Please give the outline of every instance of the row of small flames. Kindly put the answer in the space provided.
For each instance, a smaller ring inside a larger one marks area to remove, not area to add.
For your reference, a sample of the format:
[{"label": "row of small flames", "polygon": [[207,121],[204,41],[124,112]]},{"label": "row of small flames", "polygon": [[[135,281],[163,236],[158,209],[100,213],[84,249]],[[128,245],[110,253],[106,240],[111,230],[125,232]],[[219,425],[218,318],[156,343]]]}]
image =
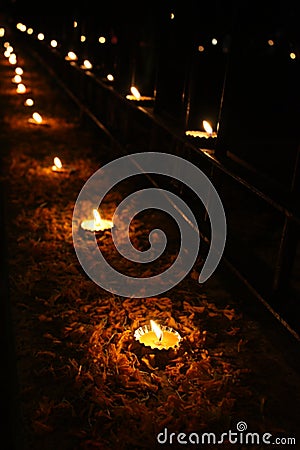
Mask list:
[{"label": "row of small flames", "polygon": [[[161,326],[154,321],[150,319],[150,325],[145,325],[137,329],[134,334],[135,339],[139,341],[140,343],[153,349],[163,350],[167,350],[171,348],[177,348],[181,339],[180,334],[172,328],[164,326]],[[23,82],[22,77],[24,72],[22,68],[17,65],[17,57],[11,44],[5,40],[4,45],[5,50],[4,55],[12,66],[16,66],[14,71],[15,73],[11,81],[18,86],[16,89],[17,94],[25,94],[27,89]],[[99,232],[112,229],[114,225],[112,221],[102,218],[99,212],[96,208],[92,210],[94,219],[82,221],[81,226],[82,229],[89,232]],[[55,173],[72,173],[75,169],[63,165],[61,159],[57,156],[53,159],[53,164],[51,170]],[[27,122],[38,125],[43,124],[43,118],[38,112],[34,112]],[[138,101],[141,97],[139,92],[134,86],[131,89],[132,96]],[[34,99],[28,98],[24,101],[24,105],[31,107],[34,105]]]}]

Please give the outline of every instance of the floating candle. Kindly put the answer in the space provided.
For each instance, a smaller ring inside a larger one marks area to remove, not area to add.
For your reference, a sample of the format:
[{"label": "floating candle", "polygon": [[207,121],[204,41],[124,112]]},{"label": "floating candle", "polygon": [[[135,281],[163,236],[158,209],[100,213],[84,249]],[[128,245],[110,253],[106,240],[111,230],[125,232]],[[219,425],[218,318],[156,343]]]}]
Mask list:
[{"label": "floating candle", "polygon": [[158,325],[154,320],[150,320],[150,326],[146,325],[139,328],[135,331],[134,336],[140,343],[153,349],[157,349],[161,350],[163,349],[167,350],[171,348],[175,348],[179,346],[179,344],[181,337],[179,333],[170,327]]},{"label": "floating candle", "polygon": [[94,219],[92,220],[84,220],[81,224],[81,228],[86,231],[97,232],[102,231],[113,228],[113,222],[109,220],[105,219],[102,219],[97,209],[93,209],[93,213]]}]

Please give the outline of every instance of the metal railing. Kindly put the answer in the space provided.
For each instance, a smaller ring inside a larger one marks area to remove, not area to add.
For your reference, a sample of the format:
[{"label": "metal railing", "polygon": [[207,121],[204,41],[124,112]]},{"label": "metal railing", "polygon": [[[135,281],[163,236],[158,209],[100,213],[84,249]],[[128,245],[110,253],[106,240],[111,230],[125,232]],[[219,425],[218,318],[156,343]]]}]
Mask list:
[{"label": "metal railing", "polygon": [[[178,155],[196,164],[211,180],[218,191],[226,211],[228,226],[227,243],[223,259],[235,275],[239,277],[247,287],[299,342],[300,292],[299,274],[300,264],[300,255],[298,241],[300,229],[300,217],[296,199],[296,190],[284,193],[281,188],[270,184],[256,173],[236,163],[233,158],[199,148],[187,139],[183,131],[173,127],[154,112],[153,108],[138,106],[122,96],[106,83],[91,72],[82,69],[75,63],[66,62],[60,53],[41,42],[32,42],[29,37],[21,37],[29,42],[28,48],[34,56],[57,81],[77,105],[82,114],[89,117],[108,137],[112,144],[112,151],[120,152],[161,151]],[[209,243],[209,228],[205,211],[199,210],[203,225],[202,236]],[[299,185],[299,168],[295,167],[294,186]],[[185,186],[178,186],[183,196]]]}]

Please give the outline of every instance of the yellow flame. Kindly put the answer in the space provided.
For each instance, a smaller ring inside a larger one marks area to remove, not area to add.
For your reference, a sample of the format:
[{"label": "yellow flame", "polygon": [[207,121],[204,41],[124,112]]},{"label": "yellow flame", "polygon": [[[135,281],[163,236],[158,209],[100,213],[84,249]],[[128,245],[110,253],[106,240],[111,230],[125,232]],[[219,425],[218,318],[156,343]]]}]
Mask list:
[{"label": "yellow flame", "polygon": [[34,112],[32,115],[32,119],[33,118],[35,122],[40,123],[42,123],[42,119],[43,120],[41,116],[38,112]]},{"label": "yellow flame", "polygon": [[137,99],[140,99],[141,96],[140,93],[136,87],[132,86],[130,90],[131,90],[132,95]]},{"label": "yellow flame", "polygon": [[163,337],[163,332],[160,327],[155,321],[151,320],[150,319],[151,329],[155,334],[158,340],[161,341]]},{"label": "yellow flame", "polygon": [[27,106],[33,106],[34,102],[31,98],[27,98],[29,99],[26,99],[24,103],[26,107]]},{"label": "yellow flame", "polygon": [[54,165],[59,169],[63,168],[62,167],[62,163],[59,157],[55,157],[54,160]]},{"label": "yellow flame", "polygon": [[101,217],[97,209],[93,209],[94,223],[95,227],[100,226],[101,224]]},{"label": "yellow flame", "polygon": [[92,67],[92,65],[90,61],[88,60],[84,60],[83,65],[86,69],[91,69]]},{"label": "yellow flame", "polygon": [[207,133],[212,134],[213,130],[209,122],[205,120],[203,120],[203,125],[204,129]]},{"label": "yellow flame", "polygon": [[22,82],[22,78],[21,75],[15,75],[12,80],[12,82],[16,83],[18,84]]},{"label": "yellow flame", "polygon": [[67,55],[67,58],[71,60],[76,61],[77,59],[77,54],[76,56],[75,52],[71,51],[69,51]]},{"label": "yellow flame", "polygon": [[15,69],[15,73],[18,75],[23,75],[23,69],[20,67],[16,67]]},{"label": "yellow flame", "polygon": [[23,83],[19,83],[21,84],[18,84],[17,89],[17,93],[24,93],[26,92],[26,88],[24,84]]}]

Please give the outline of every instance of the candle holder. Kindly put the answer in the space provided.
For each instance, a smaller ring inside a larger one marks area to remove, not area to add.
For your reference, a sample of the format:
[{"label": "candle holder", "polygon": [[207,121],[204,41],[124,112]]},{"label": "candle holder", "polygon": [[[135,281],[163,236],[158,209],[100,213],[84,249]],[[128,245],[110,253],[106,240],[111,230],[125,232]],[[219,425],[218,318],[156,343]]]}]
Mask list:
[{"label": "candle holder", "polygon": [[182,338],[178,332],[172,328],[167,326],[163,326],[157,325],[154,321],[150,321],[150,325],[145,325],[140,327],[135,331],[134,335],[135,339],[145,346],[153,349],[164,350],[175,349],[179,347],[179,344]]},{"label": "candle holder", "polygon": [[92,220],[84,220],[81,224],[81,228],[85,231],[94,232],[98,232],[107,230],[111,229],[114,225],[112,221],[110,220],[105,219],[101,218],[100,214],[99,213],[95,208],[93,211],[94,219]]},{"label": "candle holder", "polygon": [[189,130],[185,132],[185,134],[190,141],[191,141],[198,146],[213,150],[215,147],[216,143],[217,133],[213,131],[212,127],[208,121],[204,120],[203,122],[203,126],[205,131],[197,130]]}]

